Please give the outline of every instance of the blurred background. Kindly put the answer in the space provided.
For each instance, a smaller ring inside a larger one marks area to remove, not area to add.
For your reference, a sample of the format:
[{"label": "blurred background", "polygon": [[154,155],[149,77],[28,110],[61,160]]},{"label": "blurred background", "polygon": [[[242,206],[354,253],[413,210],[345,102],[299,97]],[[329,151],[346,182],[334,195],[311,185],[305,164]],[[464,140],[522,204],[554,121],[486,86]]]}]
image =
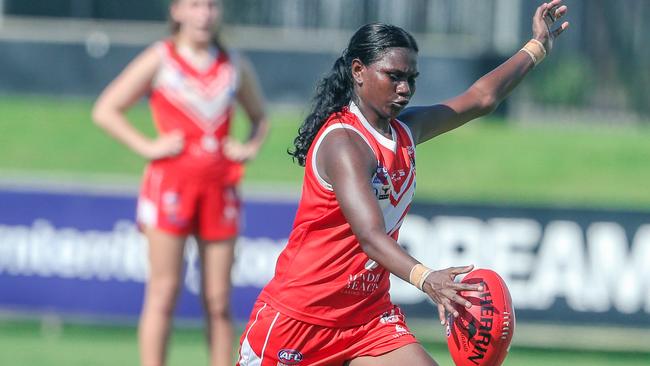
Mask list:
[{"label": "blurred background", "polygon": [[[506,365],[650,365],[650,128],[650,1],[624,0],[617,2],[568,0],[570,29],[560,37],[552,53],[494,114],[418,147],[418,185],[416,199],[399,240],[417,259],[435,268],[468,263],[497,270],[508,283],[517,311],[518,327]],[[0,365],[105,365],[138,363],[135,329],[147,269],[144,242],[134,225],[135,199],[144,162],[98,130],[90,121],[90,109],[99,92],[146,46],[168,35],[168,3],[163,0],[0,0],[0,319]],[[223,40],[227,47],[246,53],[256,68],[272,120],[272,132],[259,157],[249,165],[243,189],[246,228],[239,242],[233,277],[233,314],[242,327],[257,294],[273,273],[275,260],[292,226],[303,172],[286,153],[309,106],[315,84],[339,56],[353,32],[364,23],[378,21],[396,24],[412,32],[420,45],[418,86],[413,104],[432,104],[463,92],[472,82],[515,53],[530,37],[530,20],[538,2],[518,0],[224,0]],[[196,247],[191,242],[186,252],[185,288],[180,300],[169,364],[207,364],[197,299]],[[412,327],[441,365],[452,365],[433,306],[411,286],[395,279],[390,296],[405,309]],[[135,125],[150,136],[154,133],[145,100],[128,114]],[[244,137],[248,126],[239,113],[233,134]]]}]

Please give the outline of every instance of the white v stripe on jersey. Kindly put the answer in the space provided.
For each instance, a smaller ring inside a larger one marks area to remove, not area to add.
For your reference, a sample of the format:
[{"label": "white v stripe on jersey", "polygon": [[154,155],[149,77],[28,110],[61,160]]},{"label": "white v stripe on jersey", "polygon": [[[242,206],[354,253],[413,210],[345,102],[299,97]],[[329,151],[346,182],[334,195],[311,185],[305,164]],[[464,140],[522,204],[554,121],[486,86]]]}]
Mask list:
[{"label": "white v stripe on jersey", "polygon": [[184,70],[183,66],[174,57],[167,44],[161,42],[162,63],[155,77],[153,86],[160,93],[181,112],[185,114],[204,131],[214,131],[223,121],[227,111],[232,105],[236,96],[238,85],[238,73],[235,65],[229,62],[223,62],[213,67],[219,67],[218,72],[204,75],[198,77]]}]

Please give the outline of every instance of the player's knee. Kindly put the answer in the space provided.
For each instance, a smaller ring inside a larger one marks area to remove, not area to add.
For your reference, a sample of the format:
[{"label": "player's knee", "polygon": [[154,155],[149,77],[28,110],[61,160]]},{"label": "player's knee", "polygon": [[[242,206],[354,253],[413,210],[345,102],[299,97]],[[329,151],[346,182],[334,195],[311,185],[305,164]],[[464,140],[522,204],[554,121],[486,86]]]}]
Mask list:
[{"label": "player's knee", "polygon": [[175,301],[179,290],[179,280],[175,279],[156,279],[151,281],[148,285],[146,301],[149,307],[153,308],[160,312],[167,313],[173,313]]},{"label": "player's knee", "polygon": [[230,305],[229,297],[224,294],[209,294],[205,296],[205,309],[209,314],[211,318],[217,320],[217,319],[228,320],[231,318]]}]

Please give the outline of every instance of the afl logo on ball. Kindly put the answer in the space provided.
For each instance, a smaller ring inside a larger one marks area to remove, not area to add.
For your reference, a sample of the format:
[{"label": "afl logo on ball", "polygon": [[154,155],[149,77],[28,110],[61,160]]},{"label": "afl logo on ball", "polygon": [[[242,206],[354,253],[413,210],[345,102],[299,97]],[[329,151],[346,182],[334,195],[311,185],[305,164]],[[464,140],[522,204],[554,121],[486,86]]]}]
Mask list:
[{"label": "afl logo on ball", "polygon": [[302,361],[303,357],[303,356],[299,351],[291,349],[283,349],[278,352],[278,358],[281,363],[288,365],[295,365]]}]

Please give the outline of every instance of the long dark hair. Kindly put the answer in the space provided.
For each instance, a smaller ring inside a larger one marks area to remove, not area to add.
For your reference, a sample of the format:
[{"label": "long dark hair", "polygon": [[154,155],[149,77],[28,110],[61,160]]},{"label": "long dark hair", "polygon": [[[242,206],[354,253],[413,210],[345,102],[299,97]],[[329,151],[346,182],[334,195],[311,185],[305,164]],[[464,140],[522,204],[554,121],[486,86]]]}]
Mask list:
[{"label": "long dark hair", "polygon": [[353,95],[353,85],[351,71],[351,64],[354,59],[359,59],[364,65],[369,65],[381,58],[387,49],[396,47],[408,48],[418,53],[418,47],[416,41],[408,32],[397,26],[379,23],[371,23],[363,26],[357,30],[350,40],[347,47],[335,62],[330,72],[320,80],[314,97],[311,111],[298,130],[298,135],[294,140],[294,149],[287,151],[300,166],[305,166],[306,156],[314,138],[329,116],[333,113],[338,112],[349,103]]}]

